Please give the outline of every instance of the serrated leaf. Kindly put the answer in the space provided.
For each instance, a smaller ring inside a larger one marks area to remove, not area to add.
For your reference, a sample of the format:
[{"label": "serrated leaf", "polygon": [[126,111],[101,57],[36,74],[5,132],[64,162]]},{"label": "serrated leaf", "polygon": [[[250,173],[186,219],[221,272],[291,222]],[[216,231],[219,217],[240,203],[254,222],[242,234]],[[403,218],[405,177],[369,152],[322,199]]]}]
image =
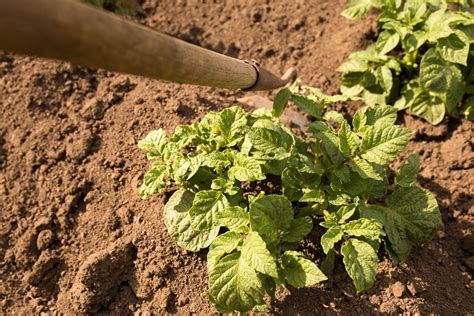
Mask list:
[{"label": "serrated leaf", "polygon": [[245,260],[242,261],[240,251],[226,256],[220,260],[218,264],[209,273],[209,298],[216,306],[219,312],[229,313],[237,311],[242,312],[247,312],[253,309],[256,305],[264,305],[262,285],[255,270],[249,266]]},{"label": "serrated leaf", "polygon": [[412,132],[409,129],[398,126],[382,125],[378,125],[368,128],[362,139],[360,150],[360,156],[370,162],[385,165],[393,161],[400,152],[405,148],[409,141]]},{"label": "serrated leaf", "polygon": [[145,198],[153,194],[158,193],[167,185],[166,179],[169,175],[167,172],[166,166],[160,163],[154,163],[149,171],[144,175],[143,182],[139,190],[139,193],[142,198]]},{"label": "serrated leaf", "polygon": [[249,181],[262,180],[266,178],[262,170],[260,163],[256,160],[252,158],[239,153],[237,153],[234,158],[234,162],[232,167],[228,171],[228,175],[230,178],[234,178],[240,181]]},{"label": "serrated leaf", "polygon": [[383,180],[383,177],[373,165],[373,164],[364,159],[358,157],[354,157],[349,163],[349,165],[353,171],[357,172],[363,179]]},{"label": "serrated leaf", "polygon": [[400,168],[396,174],[395,179],[395,184],[405,187],[414,186],[416,183],[420,165],[419,156],[417,153],[414,153],[409,156],[405,164]]},{"label": "serrated leaf", "polygon": [[228,158],[224,153],[220,152],[212,152],[210,153],[206,153],[206,154],[202,156],[202,165],[205,166],[215,169],[220,170],[229,166],[230,162]]},{"label": "serrated leaf", "polygon": [[229,231],[216,237],[210,246],[209,251],[207,255],[207,263],[208,271],[212,271],[216,265],[222,257],[233,252],[243,241],[242,235],[236,232]]},{"label": "serrated leaf", "polygon": [[259,272],[273,277],[278,279],[278,271],[275,258],[270,252],[267,248],[265,241],[260,236],[257,232],[251,231],[247,236],[242,246],[241,251],[241,259],[246,261],[248,265],[254,269]]},{"label": "serrated leaf", "polygon": [[288,144],[283,141],[283,135],[279,132],[271,129],[265,128],[254,127],[249,131],[248,136],[250,141],[255,149],[256,149],[263,153],[266,158],[271,159],[282,159],[288,156]]},{"label": "serrated leaf", "polygon": [[316,264],[309,260],[305,258],[301,253],[294,251],[286,251],[283,255],[281,259],[285,278],[289,284],[297,288],[299,288],[311,286],[321,282],[327,280],[327,278],[316,265]]},{"label": "serrated leaf", "polygon": [[422,241],[432,238],[438,228],[442,225],[441,218],[437,202],[432,193],[426,190],[416,187],[403,187],[397,186],[392,194],[388,196],[385,202],[385,206],[375,206],[361,207],[360,212],[362,217],[372,218],[382,223],[386,234],[390,243],[391,248],[399,260],[404,260],[414,245]]},{"label": "serrated leaf", "polygon": [[313,227],[313,223],[311,217],[307,216],[303,216],[305,217],[300,217],[293,219],[290,225],[288,230],[283,234],[282,241],[287,242],[299,242],[305,238],[311,231]]},{"label": "serrated leaf", "polygon": [[341,240],[343,236],[343,232],[340,226],[334,226],[330,228],[322,235],[321,240],[321,245],[325,254],[328,254],[329,251],[333,249],[335,244]]},{"label": "serrated leaf", "polygon": [[280,117],[283,113],[290,98],[292,94],[289,88],[285,88],[281,90],[280,90],[275,97],[273,104],[272,111],[272,115],[276,117]]},{"label": "serrated leaf", "polygon": [[363,107],[356,111],[356,112],[353,117],[352,122],[353,128],[355,132],[363,132],[367,124],[367,117],[366,113],[368,108],[367,107]]},{"label": "serrated leaf", "polygon": [[168,141],[166,133],[163,129],[160,129],[149,132],[147,136],[143,139],[138,142],[138,147],[143,150],[147,151],[149,157],[155,157],[161,154],[165,145]]},{"label": "serrated leaf", "polygon": [[257,199],[250,204],[250,221],[252,229],[260,234],[261,237],[268,243],[273,243],[278,241],[282,233],[288,230],[291,224],[293,217],[293,212],[291,202],[286,197],[278,195],[268,195]]},{"label": "serrated leaf", "polygon": [[249,217],[249,213],[240,206],[228,206],[221,211],[216,214],[216,225],[226,227],[232,230],[238,230],[247,227],[250,223]]},{"label": "serrated leaf", "polygon": [[339,148],[342,154],[345,158],[349,158],[357,152],[360,142],[359,138],[351,129],[348,123],[344,120],[342,123],[340,128],[338,132],[339,144]]},{"label": "serrated leaf", "polygon": [[215,228],[198,230],[191,223],[191,218],[189,214],[189,210],[192,206],[194,195],[193,193],[184,189],[180,189],[174,193],[164,207],[164,221],[171,238],[181,247],[189,251],[196,252],[204,248],[208,247],[217,236],[219,231],[218,227]]},{"label": "serrated leaf", "polygon": [[377,259],[377,254],[373,247],[368,243],[354,238],[350,238],[341,246],[341,253],[343,256],[343,262],[347,272],[353,281],[356,288],[357,292],[362,292],[372,287],[376,279]]},{"label": "serrated leaf", "polygon": [[379,105],[374,107],[368,107],[365,113],[367,119],[366,124],[370,126],[371,125],[391,125],[395,124],[397,117],[397,111],[394,107],[386,105]]},{"label": "serrated leaf", "polygon": [[220,113],[218,123],[218,127],[221,132],[223,137],[232,145],[232,141],[234,141],[238,133],[242,133],[243,128],[247,125],[247,120],[245,112],[241,108],[237,106],[233,106],[233,107],[225,109]]},{"label": "serrated leaf", "polygon": [[226,198],[222,192],[218,191],[210,190],[201,191],[196,194],[191,208],[189,210],[189,215],[191,216],[192,224],[196,229],[202,230],[211,229],[216,225],[216,221],[217,213],[221,211],[226,207],[228,203]]}]

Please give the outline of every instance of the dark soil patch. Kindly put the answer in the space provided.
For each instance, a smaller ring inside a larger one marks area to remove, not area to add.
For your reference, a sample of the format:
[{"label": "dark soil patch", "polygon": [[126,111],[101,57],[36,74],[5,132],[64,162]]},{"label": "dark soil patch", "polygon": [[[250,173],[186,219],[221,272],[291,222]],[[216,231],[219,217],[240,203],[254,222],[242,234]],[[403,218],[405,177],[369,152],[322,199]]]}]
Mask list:
[{"label": "dark soil patch", "polygon": [[[178,85],[71,66],[67,64],[0,53],[0,310],[5,314],[73,313],[104,313],[117,314],[148,313],[209,314],[215,312],[208,302],[205,253],[191,254],[179,249],[169,238],[161,216],[164,196],[155,196],[144,202],[138,197],[137,190],[148,161],[135,144],[150,130],[161,127],[171,132],[177,124],[193,121],[208,112],[230,106],[245,93]],[[290,289],[271,304],[273,313],[289,315],[329,314],[428,313],[450,315],[474,312],[474,296],[472,292],[474,208],[473,204],[474,182],[473,123],[449,119],[437,128],[409,115],[402,120],[417,133],[407,152],[418,150],[422,157],[421,184],[435,193],[440,204],[445,225],[434,240],[417,247],[406,262],[396,267],[383,257],[375,287],[361,295],[357,295],[350,281],[340,267],[327,283],[303,290]],[[363,48],[373,37],[374,24],[372,18],[359,22],[351,22],[339,16],[345,1],[252,1],[252,5],[237,1],[196,3],[191,1],[147,1],[142,2],[139,22],[191,42],[243,59],[255,59],[279,74],[292,65],[297,67],[302,82],[321,88],[328,93],[338,92],[338,75],[334,70],[352,51]],[[306,242],[308,252],[318,245],[317,235]],[[336,106],[346,113],[353,113],[358,105]]]}]

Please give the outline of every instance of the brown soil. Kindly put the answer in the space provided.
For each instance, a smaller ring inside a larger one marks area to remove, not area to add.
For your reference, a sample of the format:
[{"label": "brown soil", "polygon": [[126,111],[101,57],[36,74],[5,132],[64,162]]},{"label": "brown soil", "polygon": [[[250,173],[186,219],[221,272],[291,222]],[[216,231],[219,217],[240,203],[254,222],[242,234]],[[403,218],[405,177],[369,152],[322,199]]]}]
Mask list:
[{"label": "brown soil", "polygon": [[[137,189],[148,163],[136,144],[149,130],[162,127],[171,132],[177,124],[200,118],[207,112],[231,105],[243,93],[171,84],[134,77],[74,67],[67,64],[0,53],[0,310],[6,314],[102,313],[127,314],[136,312],[209,314],[215,311],[208,303],[205,253],[191,254],[179,249],[168,236],[161,217],[164,196],[155,196],[145,201],[139,200]],[[408,151],[419,150],[422,158],[421,184],[435,193],[440,204],[445,225],[434,240],[417,247],[405,263],[395,266],[382,256],[375,287],[361,295],[356,295],[353,286],[340,267],[327,283],[308,289],[287,291],[271,304],[273,314],[320,314],[433,313],[450,315],[474,312],[474,300],[472,274],[474,268],[473,205],[474,177],[473,126],[471,122],[449,119],[436,128],[406,114],[402,120],[408,127],[418,131]],[[350,52],[364,47],[374,36],[373,18],[358,23],[349,21],[339,16],[345,1],[255,1],[250,5],[237,1],[195,3],[191,1],[147,1],[141,5],[139,22],[202,46],[243,59],[256,59],[275,72],[282,72],[290,66],[297,66],[302,82],[322,88],[326,93],[336,93],[338,88],[336,68]],[[357,105],[337,106],[351,114]]]}]

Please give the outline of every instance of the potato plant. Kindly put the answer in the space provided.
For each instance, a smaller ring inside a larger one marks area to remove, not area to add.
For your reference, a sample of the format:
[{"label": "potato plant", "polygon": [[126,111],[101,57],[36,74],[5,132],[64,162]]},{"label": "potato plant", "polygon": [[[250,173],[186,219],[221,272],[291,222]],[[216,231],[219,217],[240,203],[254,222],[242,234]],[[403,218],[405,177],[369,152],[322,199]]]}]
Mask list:
[{"label": "potato plant", "polygon": [[362,96],[368,105],[382,104],[392,104],[398,109],[407,109],[412,113],[434,124],[440,123],[446,114],[474,119],[474,15],[469,11],[473,4],[472,0],[390,0],[386,1],[374,0],[351,0],[342,14],[349,19],[358,19],[366,15],[371,8],[377,9],[379,13],[378,17],[379,33],[376,42],[365,50],[352,53],[347,61],[337,69],[344,74],[341,79],[343,95]]},{"label": "potato plant", "polygon": [[[275,297],[275,292],[289,285],[296,288],[309,287],[327,279],[336,261],[341,259],[358,292],[369,288],[375,283],[378,251],[382,245],[395,263],[405,259],[414,245],[431,238],[442,223],[436,200],[432,193],[415,185],[419,164],[418,155],[412,155],[392,177],[387,167],[406,146],[411,136],[410,130],[395,124],[397,109],[384,105],[364,107],[358,111],[350,122],[337,112],[330,111],[322,115],[324,108],[332,102],[346,100],[344,96],[325,96],[316,89],[296,86],[278,92],[272,111],[260,109],[250,113],[237,106],[209,113],[199,122],[178,126],[170,136],[162,129],[150,132],[139,144],[151,161],[150,170],[145,174],[140,193],[144,198],[168,188],[175,190],[163,209],[164,221],[171,237],[181,248],[194,252],[208,248],[207,258],[209,298],[219,312],[266,311],[265,296]],[[297,136],[277,120],[288,102],[292,102],[315,118],[308,128],[311,135]],[[325,231],[321,238],[321,269],[304,252],[299,243],[313,230],[313,225],[321,225]]]}]

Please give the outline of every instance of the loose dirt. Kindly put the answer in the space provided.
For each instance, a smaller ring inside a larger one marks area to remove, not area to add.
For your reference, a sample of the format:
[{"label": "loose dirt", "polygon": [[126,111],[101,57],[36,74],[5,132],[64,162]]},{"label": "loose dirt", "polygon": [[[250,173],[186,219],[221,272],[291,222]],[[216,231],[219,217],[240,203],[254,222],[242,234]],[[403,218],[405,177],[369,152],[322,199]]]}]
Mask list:
[{"label": "loose dirt", "polygon": [[[178,85],[77,67],[62,63],[0,53],[0,310],[5,314],[73,313],[130,314],[137,312],[210,314],[215,310],[208,304],[205,253],[187,253],[176,246],[169,238],[161,216],[165,196],[155,196],[145,201],[138,197],[137,190],[148,164],[144,153],[135,145],[149,130],[162,127],[171,132],[177,124],[193,121],[211,110],[217,110],[231,105],[247,93]],[[396,165],[412,151],[420,151],[422,164],[420,184],[435,193],[443,214],[444,226],[434,240],[415,248],[406,263],[395,266],[382,254],[375,287],[359,296],[340,265],[327,282],[309,289],[290,289],[271,302],[272,313],[288,315],[330,314],[429,313],[457,315],[474,311],[474,300],[472,274],[474,267],[473,207],[474,180],[473,123],[449,118],[436,128],[410,115],[402,115],[399,120],[417,132],[406,153]],[[375,38],[374,17],[358,22],[351,22],[339,16],[345,1],[252,1],[252,4],[240,1],[157,1],[145,0],[136,19],[143,24],[193,43],[242,59],[256,59],[278,74],[295,65],[303,83],[319,87],[328,93],[337,93],[339,85],[335,69],[353,51],[363,48]],[[357,104],[335,106],[349,115],[356,110]],[[318,242],[316,231],[304,244],[315,248]]]}]

